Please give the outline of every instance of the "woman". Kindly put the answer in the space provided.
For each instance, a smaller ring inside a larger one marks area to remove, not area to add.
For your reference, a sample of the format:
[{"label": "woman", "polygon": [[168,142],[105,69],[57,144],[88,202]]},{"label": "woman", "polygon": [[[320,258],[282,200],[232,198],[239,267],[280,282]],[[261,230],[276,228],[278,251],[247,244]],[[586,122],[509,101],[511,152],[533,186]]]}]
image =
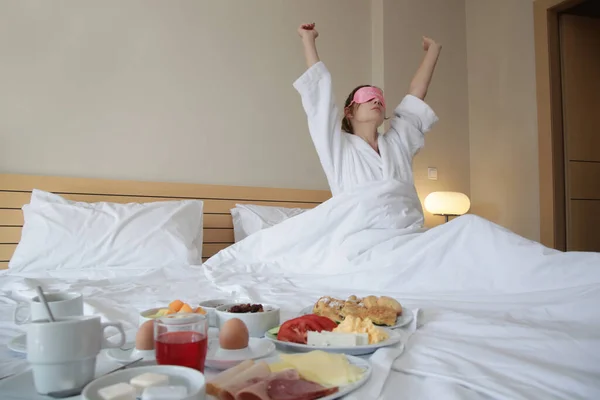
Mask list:
[{"label": "woman", "polygon": [[391,128],[384,134],[379,134],[376,129],[383,123],[386,109],[382,91],[377,87],[366,85],[355,88],[346,99],[343,120],[339,121],[338,112],[333,95],[331,76],[324,64],[319,59],[315,42],[318,35],[314,24],[302,24],[298,29],[298,33],[302,39],[308,70],[293,84],[302,97],[303,106],[307,115],[310,133],[334,196],[364,183],[372,181],[393,179],[409,183],[414,188],[412,169],[412,158],[424,145],[424,135],[438,120],[434,112],[424,101],[441,48],[439,44],[428,38],[423,38],[423,47],[426,53],[422,63],[412,81],[408,93],[394,111],[394,117],[390,120]]}]

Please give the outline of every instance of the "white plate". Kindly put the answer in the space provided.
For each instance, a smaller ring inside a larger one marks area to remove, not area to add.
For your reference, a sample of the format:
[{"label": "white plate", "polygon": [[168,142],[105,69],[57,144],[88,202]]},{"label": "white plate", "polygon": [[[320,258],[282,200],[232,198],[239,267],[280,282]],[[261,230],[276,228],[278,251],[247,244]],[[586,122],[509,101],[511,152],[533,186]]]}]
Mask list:
[{"label": "white plate", "polygon": [[155,361],[155,350],[139,350],[132,348],[127,350],[123,350],[119,348],[112,348],[105,351],[107,356],[107,357],[117,362],[125,364],[133,361],[140,358],[144,359],[140,362]]},{"label": "white plate", "polygon": [[269,340],[256,338],[251,337],[247,348],[239,350],[226,350],[221,348],[218,339],[209,340],[208,345],[208,350],[205,365],[210,368],[218,370],[222,370],[230,368],[246,360],[252,359],[252,360],[265,357],[274,352],[276,348],[274,343]]},{"label": "white plate", "polygon": [[[340,386],[338,392],[324,397],[319,398],[318,400],[332,400],[340,398],[348,394],[362,386],[366,381],[370,378],[372,369],[370,363],[366,360],[356,357],[350,355],[346,355],[349,363],[355,365],[359,367],[364,370],[362,377],[357,381],[353,383],[348,385]],[[280,356],[273,356],[275,357],[263,360],[268,363],[272,363],[280,361]]]},{"label": "white plate", "polygon": [[389,337],[387,340],[374,344],[361,346],[345,347],[336,347],[328,346],[324,347],[318,346],[311,346],[303,344],[281,341],[277,340],[277,336],[267,332],[264,337],[273,341],[277,347],[286,352],[309,352],[315,350],[320,350],[332,353],[341,353],[349,355],[362,355],[374,353],[379,348],[393,345],[401,341],[401,336],[399,332],[384,328],[379,328],[384,330],[388,333]]},{"label": "white plate", "polygon": [[105,387],[122,382],[127,384],[133,378],[144,373],[150,372],[169,376],[169,385],[187,386],[188,391],[188,395],[184,400],[205,400],[205,380],[204,375],[200,372],[191,368],[166,365],[157,365],[155,366],[149,366],[133,367],[123,370],[111,373],[96,379],[89,383],[84,389],[81,396],[82,400],[103,400],[98,394],[99,390]]},{"label": "white plate", "polygon": [[[398,316],[397,320],[395,325],[391,326],[385,326],[385,328],[394,329],[402,327],[408,324],[412,321],[414,317],[413,313],[410,309],[404,308],[402,310],[402,315]],[[298,315],[301,316],[309,314],[312,314],[313,306],[304,307]]]},{"label": "white plate", "polygon": [[9,341],[7,345],[8,348],[13,351],[20,353],[26,353],[27,351],[27,338],[26,334],[22,334],[22,335],[17,336]]}]

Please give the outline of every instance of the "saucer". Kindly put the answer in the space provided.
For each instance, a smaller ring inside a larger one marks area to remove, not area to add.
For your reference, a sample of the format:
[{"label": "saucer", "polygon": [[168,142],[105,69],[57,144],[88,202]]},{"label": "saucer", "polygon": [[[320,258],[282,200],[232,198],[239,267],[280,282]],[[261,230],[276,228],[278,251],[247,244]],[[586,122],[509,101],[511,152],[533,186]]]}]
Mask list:
[{"label": "saucer", "polygon": [[226,350],[221,348],[218,339],[209,340],[208,345],[208,350],[205,365],[210,368],[218,370],[224,370],[232,367],[246,360],[252,360],[265,357],[275,351],[275,344],[268,340],[250,337],[248,347],[238,350]]},{"label": "saucer", "polygon": [[17,336],[12,339],[8,342],[7,347],[11,350],[20,353],[27,353],[27,338],[26,334],[22,334],[22,335]]},{"label": "saucer", "polygon": [[81,394],[81,399],[86,400],[101,400],[105,397],[99,396],[99,391],[103,388],[119,383],[128,383],[133,378],[145,373],[152,373],[156,374],[167,375],[169,379],[169,385],[186,387],[188,394],[185,398],[187,400],[205,400],[206,382],[205,376],[200,372],[194,369],[185,367],[168,365],[154,365],[152,366],[141,366],[128,368],[120,371],[113,372],[98,378],[86,385]]},{"label": "saucer", "polygon": [[140,358],[143,359],[139,362],[155,361],[155,350],[139,350],[134,348],[123,350],[120,348],[112,348],[105,351],[107,356],[107,357],[117,362],[122,363],[128,363]]}]

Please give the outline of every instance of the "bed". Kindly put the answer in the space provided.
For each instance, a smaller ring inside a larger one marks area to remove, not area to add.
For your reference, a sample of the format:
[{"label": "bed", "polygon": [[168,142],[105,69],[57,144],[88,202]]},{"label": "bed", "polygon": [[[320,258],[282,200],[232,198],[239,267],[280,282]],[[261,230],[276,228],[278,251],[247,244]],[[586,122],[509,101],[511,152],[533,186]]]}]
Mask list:
[{"label": "bed", "polygon": [[62,195],[66,199],[88,202],[106,201],[119,203],[138,202],[143,203],[179,199],[198,199],[204,201],[204,242],[202,258],[205,260],[234,242],[233,226],[230,211],[235,205],[248,203],[257,205],[301,208],[310,209],[331,197],[329,191],[230,186],[115,180],[12,174],[0,174],[0,269],[6,269],[20,239],[23,222],[22,206],[29,202],[32,190],[36,188]]},{"label": "bed", "polygon": [[[350,193],[330,198],[327,192],[206,187],[202,185],[179,186],[189,191],[169,191],[170,184],[150,184],[52,178],[3,176],[0,194],[23,192],[20,203],[28,201],[28,191],[37,188],[53,191],[73,200],[140,199],[205,199],[204,216],[215,215],[204,220],[204,246],[219,240],[217,247],[203,247],[201,261],[195,264],[141,265],[137,268],[102,268],[6,271],[1,275],[0,292],[8,299],[2,305],[2,351],[0,355],[0,375],[25,367],[23,360],[15,359],[4,345],[21,330],[11,324],[11,301],[32,297],[34,285],[40,284],[49,290],[76,290],[84,293],[86,313],[100,313],[105,319],[122,321],[129,332],[136,332],[139,310],[165,305],[176,297],[193,303],[206,298],[226,297],[281,305],[283,320],[294,316],[322,296],[383,295],[394,297],[417,316],[413,330],[407,332],[404,351],[392,362],[392,370],[381,394],[382,399],[414,398],[473,399],[587,399],[600,397],[600,261],[599,253],[564,253],[544,247],[472,214],[425,231],[407,216],[406,205],[396,182],[373,182]],[[242,199],[250,203],[302,207],[310,209],[233,243],[229,209]],[[4,213],[0,225],[21,225],[16,212],[10,212],[12,221]],[[1,201],[0,208],[18,210],[20,201]],[[225,238],[215,236],[207,231],[218,228],[229,232]],[[221,214],[219,227],[207,221]],[[5,254],[5,261],[16,246],[8,244]]]}]

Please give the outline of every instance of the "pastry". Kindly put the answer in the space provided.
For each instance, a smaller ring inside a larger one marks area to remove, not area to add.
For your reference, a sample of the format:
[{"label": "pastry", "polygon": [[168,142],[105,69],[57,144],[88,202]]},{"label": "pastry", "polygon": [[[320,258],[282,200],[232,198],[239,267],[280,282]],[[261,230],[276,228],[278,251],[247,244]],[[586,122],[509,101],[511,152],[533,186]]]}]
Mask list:
[{"label": "pastry", "polygon": [[396,324],[397,315],[394,309],[388,307],[376,306],[372,306],[374,307],[367,308],[367,312],[366,316],[371,319],[372,322],[377,325],[383,325],[392,326]]},{"label": "pastry", "polygon": [[397,315],[401,315],[402,313],[402,307],[400,303],[396,300],[390,297],[385,296],[381,296],[377,301],[378,306],[388,307],[394,309]]},{"label": "pastry", "polygon": [[378,298],[375,296],[368,296],[362,299],[362,303],[364,303],[367,308],[373,307],[378,305]]},{"label": "pastry", "polygon": [[362,319],[369,318],[374,324],[392,326],[395,324],[397,315],[393,309],[376,305],[368,308],[363,302],[356,304],[347,302],[340,312],[341,316],[345,318],[349,316],[357,317]]},{"label": "pastry", "polygon": [[354,295],[352,295],[348,297],[347,301],[352,302],[358,303],[361,299]]},{"label": "pastry", "polygon": [[340,311],[340,315],[344,318],[348,316],[352,316],[357,317],[363,319],[368,316],[368,310],[363,303],[358,303],[346,302],[344,306]]},{"label": "pastry", "polygon": [[395,325],[397,317],[402,313],[402,307],[395,299],[385,296],[369,296],[362,298],[352,295],[346,300],[337,299],[329,296],[324,296],[319,299],[313,307],[313,314],[327,317],[336,322],[340,323],[348,316],[358,317],[362,319],[369,318],[374,324],[381,325],[391,326]]},{"label": "pastry", "polygon": [[337,299],[327,296],[323,296],[316,302],[313,308],[313,314],[323,316],[328,318],[336,322],[340,322],[344,320],[340,313],[345,304],[345,301]]}]

